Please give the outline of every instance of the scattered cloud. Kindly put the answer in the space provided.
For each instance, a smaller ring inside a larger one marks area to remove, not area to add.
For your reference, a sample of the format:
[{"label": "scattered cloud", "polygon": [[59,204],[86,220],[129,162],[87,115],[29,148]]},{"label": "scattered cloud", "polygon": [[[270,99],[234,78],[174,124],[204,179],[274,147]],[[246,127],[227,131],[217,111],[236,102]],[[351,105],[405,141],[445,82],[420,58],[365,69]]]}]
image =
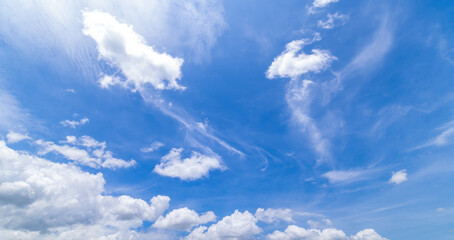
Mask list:
[{"label": "scattered cloud", "polygon": [[74,94],[77,92],[73,89],[65,89],[66,92],[69,92]]},{"label": "scattered cloud", "polygon": [[360,180],[366,179],[370,176],[371,170],[335,170],[324,173],[322,176],[328,179],[330,183],[335,184],[349,183]]},{"label": "scattered cloud", "polygon": [[209,156],[201,154],[197,152],[193,152],[189,158],[182,159],[181,152],[184,150],[181,148],[173,148],[168,154],[162,157],[160,164],[156,165],[153,171],[159,175],[171,177],[178,178],[189,181],[198,179],[208,175],[209,171],[217,169],[222,169],[224,168],[221,164],[219,156]]},{"label": "scattered cloud", "polygon": [[0,165],[8,165],[8,168],[0,168],[0,200],[1,204],[0,213],[3,217],[0,220],[2,236],[24,236],[36,239],[59,239],[78,238],[82,239],[109,238],[119,238],[121,234],[131,234],[132,229],[142,225],[144,221],[155,221],[169,206],[169,197],[159,195],[151,199],[149,203],[126,195],[118,196],[107,195],[104,190],[105,180],[101,173],[93,174],[86,172],[75,166],[62,163],[57,163],[26,153],[20,153],[7,147],[4,141],[0,141]]},{"label": "scattered cloud", "polygon": [[315,229],[307,229],[299,227],[295,225],[291,225],[286,228],[284,232],[279,231],[275,231],[272,233],[267,235],[267,239],[272,240],[296,240],[300,239],[313,240],[387,240],[378,234],[372,229],[366,229],[359,232],[355,235],[349,237],[341,230],[329,228],[321,230]]},{"label": "scattered cloud", "polygon": [[300,125],[302,130],[308,134],[314,148],[319,155],[318,163],[326,161],[330,159],[329,146],[329,141],[323,137],[323,135],[310,115],[310,107],[312,100],[312,90],[317,84],[310,80],[299,80],[300,76],[309,72],[317,73],[329,67],[333,61],[338,58],[330,54],[328,50],[313,49],[311,54],[299,53],[304,45],[310,44],[314,41],[319,41],[319,36],[311,40],[305,39],[293,41],[286,45],[286,50],[277,57],[274,60],[268,69],[266,74],[267,78],[291,78],[288,87],[286,95],[286,100],[292,113],[292,116],[296,123]]},{"label": "scattered cloud", "polygon": [[[133,160],[127,161],[113,157],[112,152],[105,150],[106,146],[106,142],[99,142],[89,136],[83,136],[79,138],[72,136],[67,136],[65,141],[61,142],[73,145],[58,145],[50,141],[37,140],[35,143],[40,147],[38,154],[42,156],[51,152],[60,154],[66,158],[79,164],[88,166],[94,168],[98,168],[100,167],[113,169],[122,168],[128,168],[133,166],[137,163]],[[81,146],[86,148],[84,150],[75,146]]]},{"label": "scattered cloud", "polygon": [[308,80],[293,80],[289,83],[286,95],[286,100],[289,107],[291,111],[293,120],[301,127],[301,130],[307,134],[312,145],[316,152],[318,153],[319,157],[317,160],[317,164],[327,161],[331,159],[330,150],[330,142],[325,138],[320,130],[317,126],[314,120],[310,115],[310,107],[313,98],[312,94],[312,90],[315,86],[315,82]]},{"label": "scattered cloud", "polygon": [[375,32],[370,42],[364,46],[358,54],[354,58],[342,71],[341,75],[346,75],[361,69],[363,70],[371,68],[376,66],[376,63],[380,62],[386,55],[392,47],[393,39],[392,29],[389,22],[390,22],[387,15],[385,15],[382,20],[378,28]]},{"label": "scattered cloud", "polygon": [[114,17],[107,13],[96,11],[83,11],[83,22],[84,26],[83,33],[95,40],[101,58],[105,60],[114,66],[119,68],[126,78],[123,82],[117,78],[109,76],[104,76],[100,82],[101,86],[106,87],[117,84],[125,88],[129,88],[135,91],[143,89],[148,83],[156,89],[179,89],[183,91],[184,87],[179,85],[178,81],[181,77],[181,67],[183,63],[183,59],[177,57],[173,57],[166,53],[159,53],[151,46],[147,44],[142,36],[135,32],[131,26],[127,24],[121,23]]},{"label": "scattered cloud", "polygon": [[60,122],[60,124],[64,126],[64,127],[68,127],[75,128],[80,125],[83,125],[89,122],[89,119],[85,117],[85,118],[82,119],[78,121],[74,120],[65,120]]},{"label": "scattered cloud", "polygon": [[407,174],[405,169],[404,169],[397,172],[393,172],[392,176],[389,181],[389,183],[399,184],[408,180],[407,178]]},{"label": "scattered cloud", "polygon": [[314,0],[313,4],[311,5],[314,7],[318,8],[322,8],[327,6],[332,3],[338,2],[340,0]]},{"label": "scattered cloud", "polygon": [[[21,108],[19,103],[15,97],[8,92],[9,91],[3,90],[0,86],[0,112],[5,113],[0,115],[0,130],[7,131],[24,131],[24,125],[29,124],[29,118],[27,113]],[[3,81],[0,78],[0,85]]]},{"label": "scattered cloud", "polygon": [[[183,63],[183,59],[171,56],[169,54],[157,52],[153,47],[147,44],[142,36],[135,32],[132,26],[120,22],[110,14],[96,11],[90,12],[84,11],[84,27],[83,31],[86,35],[91,37],[96,41],[100,57],[112,65],[120,70],[124,78],[112,75],[103,75],[99,82],[101,88],[108,88],[113,85],[118,85],[124,88],[139,92],[145,102],[153,104],[166,115],[171,117],[187,128],[190,132],[212,140],[229,150],[242,156],[244,154],[210,132],[205,128],[200,128],[200,122],[193,120],[186,111],[176,106],[171,107],[172,105],[161,98],[159,90],[168,89],[173,89],[184,90],[185,88],[178,83],[181,77],[181,67]],[[199,3],[202,6],[206,3]],[[197,9],[191,9],[192,12]],[[186,4],[185,7],[191,6]]]},{"label": "scattered cloud", "polygon": [[446,209],[444,208],[437,208],[436,211],[437,212],[441,213],[442,212],[446,212]]},{"label": "scattered cloud", "polygon": [[421,145],[411,149],[411,150],[415,150],[427,147],[434,146],[439,146],[437,147],[443,146],[454,143],[454,121],[452,121],[439,128],[442,130],[440,134],[434,138],[425,143]]},{"label": "scattered cloud", "polygon": [[7,139],[7,143],[15,143],[19,142],[23,140],[32,139],[26,134],[22,134],[10,131],[6,136]]},{"label": "scattered cloud", "polygon": [[155,151],[164,146],[164,143],[157,141],[154,142],[150,145],[148,147],[144,147],[140,149],[143,152],[147,153]]},{"label": "scattered cloud", "polygon": [[318,21],[318,26],[325,29],[331,29],[335,27],[335,26],[339,26],[345,24],[349,18],[348,16],[336,12],[335,14],[331,14],[329,13],[327,14],[327,18],[325,21],[321,20]]},{"label": "scattered cloud", "polygon": [[277,209],[267,208],[269,209],[258,208],[255,214],[255,218],[260,221],[267,223],[271,223],[281,221],[290,222],[294,222],[293,218],[292,220],[292,214],[293,216],[291,209]]},{"label": "scattered cloud", "polygon": [[329,219],[323,219],[320,221],[308,220],[307,223],[312,229],[315,229],[326,228],[333,225],[331,220]]},{"label": "scattered cloud", "polygon": [[165,216],[160,216],[153,225],[153,227],[158,228],[178,230],[182,231],[189,230],[194,227],[209,222],[216,221],[216,217],[214,213],[210,211],[200,215],[196,212],[185,207],[173,210]]},{"label": "scattered cloud", "polygon": [[282,78],[296,78],[306,73],[311,72],[317,73],[325,69],[330,65],[332,61],[338,59],[329,52],[330,51],[318,49],[313,49],[310,54],[305,54],[304,52],[298,53],[302,50],[303,46],[313,42],[306,39],[302,39],[300,40],[296,40],[291,42],[286,45],[286,50],[273,60],[272,64],[271,64],[266,73],[266,77],[270,79],[279,77]]},{"label": "scattered cloud", "polygon": [[334,3],[340,1],[338,0],[314,0],[311,6],[307,7],[308,12],[309,14],[313,14],[317,12],[317,9],[319,9],[327,7],[329,4]]},{"label": "scattered cloud", "polygon": [[261,230],[256,224],[257,220],[252,214],[247,211],[242,213],[236,210],[233,214],[225,217],[217,223],[212,225],[208,228],[204,226],[199,227],[194,229],[186,238],[186,240],[212,240],[231,239],[235,239],[240,240],[251,239],[255,235],[259,234]]}]

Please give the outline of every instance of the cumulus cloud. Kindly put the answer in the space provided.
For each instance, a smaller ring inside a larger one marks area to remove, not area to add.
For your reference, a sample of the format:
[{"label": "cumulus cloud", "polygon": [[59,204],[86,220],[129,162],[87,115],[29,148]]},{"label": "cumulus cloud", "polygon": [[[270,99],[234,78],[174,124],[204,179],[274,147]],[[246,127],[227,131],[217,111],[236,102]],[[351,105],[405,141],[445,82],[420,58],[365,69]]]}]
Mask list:
[{"label": "cumulus cloud", "polygon": [[335,2],[337,2],[340,0],[314,0],[313,4],[312,5],[313,7],[320,8],[326,7],[328,5]]},{"label": "cumulus cloud", "polygon": [[338,59],[329,52],[330,51],[318,49],[312,49],[311,54],[307,54],[303,52],[299,53],[302,50],[303,46],[308,44],[308,40],[303,39],[301,40],[296,40],[291,42],[286,45],[286,50],[276,57],[268,69],[266,73],[267,78],[271,79],[276,77],[285,78],[295,78],[300,76],[305,73],[312,72],[317,73],[325,69],[330,65],[332,61]]},{"label": "cumulus cloud", "polygon": [[149,84],[158,89],[185,89],[176,82],[181,78],[181,66],[183,63],[183,59],[171,56],[166,53],[159,53],[151,46],[146,43],[143,37],[135,32],[131,26],[120,22],[114,17],[107,13],[96,11],[83,11],[83,20],[84,26],[83,33],[95,40],[100,57],[121,70],[126,78],[124,81],[106,75],[100,82],[102,87],[107,87],[117,84],[123,87],[138,90]]},{"label": "cumulus cloud", "polygon": [[407,181],[407,176],[406,169],[404,169],[397,172],[393,172],[392,176],[389,180],[389,183],[399,184],[403,182]]},{"label": "cumulus cloud", "polygon": [[192,152],[191,157],[182,159],[181,152],[184,150],[181,148],[173,148],[169,153],[161,158],[161,163],[155,166],[153,171],[158,174],[163,176],[174,177],[189,181],[198,179],[208,175],[209,171],[217,169],[223,169],[223,166],[222,166],[218,156],[209,156],[201,154],[197,152]]},{"label": "cumulus cloud", "polygon": [[173,210],[164,217],[160,216],[153,225],[153,227],[167,229],[179,230],[181,231],[186,230],[190,230],[192,227],[207,223],[208,222],[216,221],[216,217],[214,213],[210,211],[200,215],[193,210],[183,207],[185,208],[181,208]]},{"label": "cumulus cloud", "polygon": [[[60,154],[66,158],[80,164],[95,168],[101,167],[114,169],[119,168],[126,168],[134,166],[137,163],[133,160],[127,161],[113,157],[112,152],[105,150],[106,146],[106,142],[99,142],[91,137],[89,136],[83,136],[79,138],[72,136],[67,136],[65,141],[61,143],[66,143],[71,145],[59,145],[49,141],[38,140],[35,142],[40,148],[38,152],[39,155],[44,155],[51,152]],[[83,146],[85,149],[78,148]]]},{"label": "cumulus cloud", "polygon": [[357,234],[349,237],[341,230],[329,228],[321,230],[315,229],[307,229],[299,227],[295,225],[291,225],[286,228],[284,232],[279,231],[275,231],[272,233],[267,235],[267,239],[272,240],[297,240],[301,239],[310,240],[386,240],[386,238],[383,238],[372,229],[366,229],[357,233]]},{"label": "cumulus cloud", "polygon": [[60,124],[66,127],[76,128],[77,126],[82,125],[83,125],[89,122],[89,119],[85,117],[85,118],[82,119],[78,121],[74,120],[65,120],[60,122]]},{"label": "cumulus cloud", "polygon": [[140,149],[143,152],[147,153],[155,151],[164,146],[164,144],[162,142],[156,141],[154,142],[150,145],[148,147],[144,147]]},{"label": "cumulus cloud", "polygon": [[111,196],[105,193],[104,189],[105,181],[101,173],[93,174],[83,171],[77,167],[62,163],[55,163],[39,157],[25,153],[20,153],[7,147],[4,141],[0,141],[0,183],[0,233],[4,236],[10,236],[10,239],[15,239],[20,237],[38,239],[77,239],[77,236],[86,239],[90,239],[113,236],[121,232],[128,234],[131,229],[142,225],[144,221],[155,221],[169,206],[169,197],[159,195],[151,199],[150,203],[124,195],[120,196]]},{"label": "cumulus cloud", "polygon": [[318,21],[318,26],[325,29],[331,29],[336,26],[343,25],[348,20],[348,16],[336,12],[335,14],[327,14],[327,18],[325,21],[321,20]]},{"label": "cumulus cloud", "polygon": [[271,223],[280,221],[293,222],[292,215],[293,215],[291,209],[277,209],[267,208],[269,209],[258,208],[255,214],[255,218],[260,221],[267,223]]},{"label": "cumulus cloud", "polygon": [[257,220],[252,214],[247,211],[242,213],[237,210],[231,215],[225,217],[215,224],[212,225],[208,228],[204,226],[199,227],[194,229],[186,238],[188,240],[207,240],[236,239],[234,240],[251,239],[255,235],[259,234],[261,230],[256,224]]},{"label": "cumulus cloud", "polygon": [[338,184],[339,183],[349,183],[360,180],[368,178],[368,177],[371,172],[370,170],[335,170],[324,173],[322,176],[328,179],[330,183]]},{"label": "cumulus cloud", "polygon": [[6,136],[7,139],[7,143],[16,143],[22,141],[22,140],[31,139],[27,134],[22,134],[10,131]]}]

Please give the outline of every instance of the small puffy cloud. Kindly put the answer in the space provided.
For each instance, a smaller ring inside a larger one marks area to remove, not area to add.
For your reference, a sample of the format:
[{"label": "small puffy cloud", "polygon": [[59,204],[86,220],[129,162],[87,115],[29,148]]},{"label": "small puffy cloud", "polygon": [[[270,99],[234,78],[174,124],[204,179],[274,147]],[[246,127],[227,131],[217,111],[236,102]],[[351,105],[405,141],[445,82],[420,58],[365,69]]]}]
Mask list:
[{"label": "small puffy cloud", "polygon": [[[127,161],[113,157],[112,152],[105,150],[106,146],[106,142],[100,142],[89,136],[83,136],[78,138],[74,136],[67,136],[65,141],[61,141],[60,143],[66,143],[71,145],[59,145],[49,141],[38,140],[35,142],[40,148],[38,152],[39,155],[44,155],[51,152],[60,154],[66,158],[79,164],[88,166],[94,168],[98,168],[100,167],[113,169],[122,168],[128,168],[133,166],[137,163],[133,160]],[[86,149],[78,148],[80,147],[84,147]]]},{"label": "small puffy cloud", "polygon": [[327,18],[325,21],[321,20],[318,21],[318,26],[325,29],[331,29],[336,26],[346,24],[344,23],[348,20],[348,16],[336,12],[335,14],[327,14]]},{"label": "small puffy cloud", "polygon": [[348,183],[367,178],[370,171],[364,170],[334,170],[325,173],[321,176],[328,179],[330,183],[335,183],[333,184],[342,183]]},{"label": "small puffy cloud", "polygon": [[143,225],[143,221],[155,221],[169,206],[170,197],[157,195],[151,199],[149,203],[140,199],[136,199],[126,195],[120,196],[112,196],[107,194],[104,189],[105,181],[101,173],[93,174],[83,171],[78,167],[63,163],[56,163],[30,154],[18,152],[7,147],[4,141],[0,141],[0,166],[5,166],[0,169],[0,216],[0,234],[3,238],[16,239],[22,236],[26,239],[129,239],[132,235],[131,230]]},{"label": "small puffy cloud", "polygon": [[147,45],[143,37],[134,31],[132,26],[120,22],[114,17],[107,13],[96,11],[83,11],[83,33],[95,40],[100,57],[115,66],[119,68],[126,78],[124,81],[111,76],[104,76],[100,81],[101,86],[106,88],[112,85],[118,85],[135,90],[141,90],[147,83],[157,89],[185,89],[178,84],[177,80],[181,78],[181,66],[183,63],[183,59],[171,56],[166,53],[159,53],[151,46]]},{"label": "small puffy cloud", "polygon": [[267,208],[269,209],[258,208],[256,211],[255,216],[257,220],[267,223],[277,222],[280,221],[293,222],[292,215],[292,211],[289,209],[275,209]]},{"label": "small puffy cloud", "polygon": [[372,229],[366,229],[357,233],[357,234],[349,237],[341,230],[329,228],[321,230],[317,229],[307,229],[299,227],[295,225],[291,225],[286,228],[284,232],[279,231],[275,231],[272,233],[267,235],[267,240],[298,240],[302,239],[309,240],[386,240],[386,238],[383,238]]},{"label": "small puffy cloud", "polygon": [[209,171],[217,169],[223,169],[219,157],[215,156],[208,156],[201,154],[197,152],[193,152],[189,158],[182,159],[181,152],[184,150],[181,148],[173,148],[168,154],[162,157],[160,164],[156,165],[153,171],[158,174],[163,176],[174,177],[179,178],[183,180],[195,180],[203,177],[208,175]]},{"label": "small puffy cloud", "polygon": [[318,8],[322,8],[327,6],[332,3],[338,2],[340,0],[314,0],[313,4],[312,5],[313,7]]},{"label": "small puffy cloud", "polygon": [[153,225],[153,227],[167,229],[179,230],[181,231],[186,230],[190,230],[192,227],[207,223],[208,222],[216,221],[216,217],[214,213],[210,211],[200,215],[196,212],[185,207],[183,208],[175,209],[169,213],[164,217],[160,216]]},{"label": "small puffy cloud", "polygon": [[147,153],[155,151],[164,146],[164,144],[162,142],[156,141],[154,142],[150,145],[148,147],[144,147],[140,149],[143,152]]},{"label": "small puffy cloud", "polygon": [[291,42],[286,45],[286,50],[276,57],[268,69],[266,73],[266,77],[270,79],[278,77],[283,78],[295,78],[301,75],[306,73],[311,72],[317,73],[325,69],[330,65],[332,61],[338,59],[329,52],[330,51],[318,49],[313,49],[310,54],[306,54],[303,52],[299,53],[302,49],[304,45],[308,44],[308,41],[303,39],[304,40],[296,40]]},{"label": "small puffy cloud", "polygon": [[10,132],[6,135],[7,143],[16,143],[22,141],[22,140],[31,139],[27,134],[22,134],[10,131]]},{"label": "small puffy cloud", "polygon": [[397,172],[393,172],[392,176],[389,181],[389,183],[399,184],[403,182],[407,181],[407,174],[405,169],[404,169]]},{"label": "small puffy cloud", "polygon": [[85,118],[82,119],[78,121],[74,120],[65,120],[60,122],[60,124],[64,126],[64,127],[68,127],[75,128],[80,125],[83,125],[89,122],[89,119],[85,117]]},{"label": "small puffy cloud", "polygon": [[234,240],[250,239],[261,232],[261,230],[256,224],[257,220],[252,214],[247,211],[242,213],[237,210],[231,215],[225,217],[215,224],[212,225],[208,228],[204,226],[199,227],[193,230],[186,238],[186,240],[209,240],[236,239]]}]

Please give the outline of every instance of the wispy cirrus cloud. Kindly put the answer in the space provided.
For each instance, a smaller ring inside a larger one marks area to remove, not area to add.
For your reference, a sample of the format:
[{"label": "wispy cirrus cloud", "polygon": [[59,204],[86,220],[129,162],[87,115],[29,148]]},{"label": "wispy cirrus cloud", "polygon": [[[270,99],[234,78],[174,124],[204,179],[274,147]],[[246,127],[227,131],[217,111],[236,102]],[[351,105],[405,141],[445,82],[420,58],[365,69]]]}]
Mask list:
[{"label": "wispy cirrus cloud", "polygon": [[293,41],[286,45],[286,50],[273,60],[266,73],[267,78],[271,79],[279,77],[282,78],[291,78],[287,88],[286,99],[291,111],[293,118],[303,131],[307,133],[312,144],[319,156],[318,163],[324,162],[330,159],[329,142],[323,135],[310,115],[310,108],[313,97],[313,89],[317,84],[310,80],[301,80],[302,75],[310,72],[317,73],[324,70],[330,66],[333,61],[338,59],[327,50],[313,49],[310,55],[301,51],[304,45],[310,44],[315,41],[320,39],[317,37],[311,40],[305,39]]},{"label": "wispy cirrus cloud", "polygon": [[146,103],[152,104],[158,108],[162,113],[174,119],[184,126],[197,142],[195,145],[202,145],[197,139],[201,137],[206,138],[215,142],[234,153],[244,156],[244,154],[221,139],[208,131],[206,127],[202,126],[189,115],[185,110],[180,108],[174,104],[171,105],[162,98],[160,91],[165,89],[184,90],[184,87],[177,82],[181,77],[181,67],[183,63],[183,59],[155,51],[154,48],[147,44],[142,36],[135,32],[131,26],[124,23],[120,23],[117,19],[109,14],[100,12],[84,12],[84,33],[95,40],[100,56],[123,73],[124,78],[116,76],[103,76],[100,80],[101,87],[106,88],[113,85],[118,85],[134,92],[138,92]]}]

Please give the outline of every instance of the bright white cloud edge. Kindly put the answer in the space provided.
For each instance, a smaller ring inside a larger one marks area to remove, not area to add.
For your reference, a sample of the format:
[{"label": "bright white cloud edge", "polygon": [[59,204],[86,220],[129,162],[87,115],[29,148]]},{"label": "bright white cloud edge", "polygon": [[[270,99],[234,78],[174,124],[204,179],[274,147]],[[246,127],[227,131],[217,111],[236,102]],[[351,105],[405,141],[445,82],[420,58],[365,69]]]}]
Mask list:
[{"label": "bright white cloud edge", "polygon": [[153,172],[163,176],[178,178],[189,181],[199,179],[207,176],[210,171],[217,169],[223,169],[225,168],[221,165],[220,156],[209,156],[201,154],[197,152],[192,152],[191,157],[182,159],[182,154],[183,148],[173,148],[169,153],[161,158],[161,163],[155,166]]}]

